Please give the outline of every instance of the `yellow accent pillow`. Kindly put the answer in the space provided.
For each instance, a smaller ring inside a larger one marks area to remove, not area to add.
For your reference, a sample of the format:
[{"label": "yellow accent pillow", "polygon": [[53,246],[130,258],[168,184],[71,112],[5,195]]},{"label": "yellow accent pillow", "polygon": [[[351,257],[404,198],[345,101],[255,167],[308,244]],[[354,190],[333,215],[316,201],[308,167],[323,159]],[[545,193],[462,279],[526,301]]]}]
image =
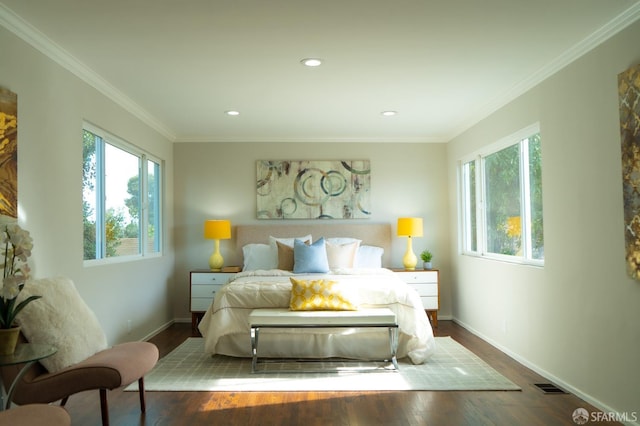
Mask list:
[{"label": "yellow accent pillow", "polygon": [[357,302],[348,287],[337,282],[323,279],[311,280],[302,280],[290,277],[292,285],[290,304],[290,309],[296,311],[329,310],[341,310],[350,311],[357,310]]}]

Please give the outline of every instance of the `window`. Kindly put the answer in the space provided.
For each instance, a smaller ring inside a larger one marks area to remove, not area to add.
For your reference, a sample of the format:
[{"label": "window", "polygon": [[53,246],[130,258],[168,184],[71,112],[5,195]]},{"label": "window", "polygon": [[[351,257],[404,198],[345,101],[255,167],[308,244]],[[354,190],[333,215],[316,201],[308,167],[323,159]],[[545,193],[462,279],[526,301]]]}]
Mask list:
[{"label": "window", "polygon": [[513,135],[462,161],[460,169],[461,241],[463,253],[537,264],[542,264],[544,260],[541,165],[542,161],[539,127],[535,125]]},{"label": "window", "polygon": [[84,234],[84,260],[91,260],[131,256],[147,256],[161,253],[161,198],[162,167],[160,161],[98,128],[85,124],[83,131],[83,212]]}]

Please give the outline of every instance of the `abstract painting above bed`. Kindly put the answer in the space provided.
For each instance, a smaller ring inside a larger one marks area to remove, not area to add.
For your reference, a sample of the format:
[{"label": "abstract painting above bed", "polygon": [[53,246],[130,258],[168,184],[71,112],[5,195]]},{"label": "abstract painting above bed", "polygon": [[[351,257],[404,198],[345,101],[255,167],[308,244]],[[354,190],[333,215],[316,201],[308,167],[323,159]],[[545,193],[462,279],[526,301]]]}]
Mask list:
[{"label": "abstract painting above bed", "polygon": [[256,164],[257,212],[257,219],[361,219],[370,217],[370,160],[302,161],[289,161],[258,160]]}]

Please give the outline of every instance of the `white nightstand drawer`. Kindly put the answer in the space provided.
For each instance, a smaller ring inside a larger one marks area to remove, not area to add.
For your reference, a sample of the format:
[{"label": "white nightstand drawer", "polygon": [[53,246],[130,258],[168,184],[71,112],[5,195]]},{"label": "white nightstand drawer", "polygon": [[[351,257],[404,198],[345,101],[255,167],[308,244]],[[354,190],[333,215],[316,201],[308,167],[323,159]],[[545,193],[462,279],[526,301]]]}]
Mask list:
[{"label": "white nightstand drawer", "polygon": [[191,301],[191,311],[194,312],[203,312],[207,311],[213,302],[213,297],[208,297],[210,298],[192,298]]},{"label": "white nightstand drawer", "polygon": [[439,309],[438,302],[438,297],[436,296],[429,296],[427,297],[421,297],[422,303],[425,310],[437,310]]},{"label": "white nightstand drawer", "polygon": [[415,283],[410,286],[415,289],[421,297],[426,296],[438,296],[438,283],[427,283],[429,284],[421,283]]},{"label": "white nightstand drawer", "polygon": [[437,316],[439,308],[439,270],[421,270],[409,271],[402,269],[392,269],[401,280],[414,289],[419,296],[424,309],[427,313],[427,315],[431,322],[432,326],[437,327]]},{"label": "white nightstand drawer", "polygon": [[400,272],[396,272],[400,278],[404,281],[409,284],[416,283],[438,283],[438,275],[437,271],[421,271],[417,272],[405,271]]},{"label": "white nightstand drawer", "polygon": [[231,280],[235,274],[233,273],[199,272],[195,273],[191,273],[191,285],[197,286],[195,285],[217,284],[221,285],[225,284]]},{"label": "white nightstand drawer", "polygon": [[221,289],[223,285],[194,285],[191,290],[191,297],[194,298],[202,297],[207,298],[211,298],[215,297],[215,293]]}]

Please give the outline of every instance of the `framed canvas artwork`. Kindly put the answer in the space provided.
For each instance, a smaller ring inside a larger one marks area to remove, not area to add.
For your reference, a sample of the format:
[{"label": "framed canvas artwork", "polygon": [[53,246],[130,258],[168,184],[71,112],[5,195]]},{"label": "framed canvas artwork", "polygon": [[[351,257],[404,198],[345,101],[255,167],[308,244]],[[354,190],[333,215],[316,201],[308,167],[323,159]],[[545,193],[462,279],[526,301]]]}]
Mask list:
[{"label": "framed canvas artwork", "polygon": [[258,160],[256,164],[257,212],[257,219],[361,219],[370,217],[370,180],[371,172],[369,160],[334,160],[322,161]]},{"label": "framed canvas artwork", "polygon": [[625,227],[625,245],[627,270],[629,275],[636,280],[640,280],[640,65],[637,65],[618,75],[618,85],[621,140],[624,221]]},{"label": "framed canvas artwork", "polygon": [[0,88],[0,217],[4,220],[12,221],[16,219],[18,215],[18,206],[17,199],[18,195],[17,150],[17,94],[5,89]]}]

